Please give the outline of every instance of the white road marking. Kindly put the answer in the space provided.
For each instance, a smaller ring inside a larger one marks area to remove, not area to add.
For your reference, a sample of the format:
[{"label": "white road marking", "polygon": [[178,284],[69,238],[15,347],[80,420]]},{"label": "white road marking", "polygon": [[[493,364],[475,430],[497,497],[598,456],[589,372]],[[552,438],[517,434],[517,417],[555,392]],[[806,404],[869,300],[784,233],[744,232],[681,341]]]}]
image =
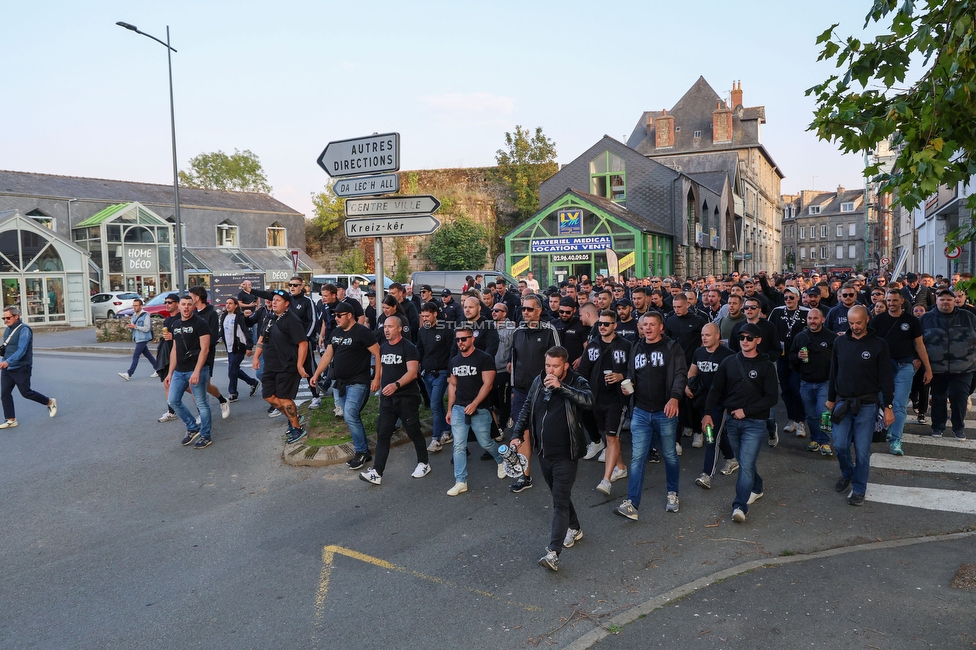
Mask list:
[{"label": "white road marking", "polygon": [[876,453],[871,455],[870,464],[872,468],[881,468],[911,471],[976,475],[976,463],[970,462],[946,460],[919,457],[903,456],[895,456],[888,454]]},{"label": "white road marking", "polygon": [[958,440],[954,438],[950,432],[947,437],[938,438],[934,438],[930,436],[918,436],[909,434],[903,436],[902,441],[903,445],[907,444],[911,445],[915,444],[958,448],[972,450],[976,450],[976,440],[971,439],[963,440]]},{"label": "white road marking", "polygon": [[972,514],[976,515],[976,493],[963,491],[940,489],[883,485],[868,483],[865,497],[868,501],[933,510]]}]

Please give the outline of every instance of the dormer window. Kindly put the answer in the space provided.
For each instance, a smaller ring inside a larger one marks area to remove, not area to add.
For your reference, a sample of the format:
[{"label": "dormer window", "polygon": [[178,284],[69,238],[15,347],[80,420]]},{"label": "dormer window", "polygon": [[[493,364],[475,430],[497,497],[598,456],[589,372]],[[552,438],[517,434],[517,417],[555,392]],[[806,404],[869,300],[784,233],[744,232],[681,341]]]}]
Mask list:
[{"label": "dormer window", "polygon": [[229,247],[234,248],[239,247],[238,226],[229,220],[226,220],[217,225],[217,247]]},{"label": "dormer window", "polygon": [[48,215],[39,209],[34,209],[26,213],[26,216],[32,219],[40,225],[51,230],[56,230],[56,226],[54,218]]},{"label": "dormer window", "polygon": [[841,213],[848,212],[853,212],[855,208],[854,202],[842,202],[840,208]]},{"label": "dormer window", "polygon": [[809,207],[809,214],[814,215],[819,215],[821,212],[821,206],[817,205],[813,206],[813,205]]},{"label": "dormer window", "polygon": [[626,201],[626,174],[625,163],[623,159],[609,152],[605,152],[597,158],[590,162],[591,194],[619,202]]}]

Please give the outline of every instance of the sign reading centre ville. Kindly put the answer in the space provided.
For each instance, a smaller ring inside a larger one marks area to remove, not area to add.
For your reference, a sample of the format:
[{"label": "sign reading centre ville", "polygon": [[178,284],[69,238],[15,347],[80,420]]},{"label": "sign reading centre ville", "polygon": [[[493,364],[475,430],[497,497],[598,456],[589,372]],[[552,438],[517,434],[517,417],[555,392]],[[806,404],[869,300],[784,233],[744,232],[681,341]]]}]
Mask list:
[{"label": "sign reading centre ville", "polygon": [[123,258],[124,272],[127,274],[145,274],[149,275],[158,273],[157,252],[155,247],[128,246],[123,246]]},{"label": "sign reading centre ville", "polygon": [[398,196],[378,198],[371,198],[349,199],[345,202],[345,213],[347,217],[384,216],[393,215],[429,214],[437,211],[442,204],[432,195],[417,195],[415,196]]},{"label": "sign reading centre ville", "polygon": [[613,248],[612,236],[593,236],[589,237],[576,237],[545,239],[532,239],[531,244],[531,253],[564,253],[590,251],[602,251]]},{"label": "sign reading centre ville", "polygon": [[400,163],[399,150],[399,133],[387,133],[358,138],[330,142],[319,157],[317,163],[332,177],[358,176],[360,175],[398,171]]}]

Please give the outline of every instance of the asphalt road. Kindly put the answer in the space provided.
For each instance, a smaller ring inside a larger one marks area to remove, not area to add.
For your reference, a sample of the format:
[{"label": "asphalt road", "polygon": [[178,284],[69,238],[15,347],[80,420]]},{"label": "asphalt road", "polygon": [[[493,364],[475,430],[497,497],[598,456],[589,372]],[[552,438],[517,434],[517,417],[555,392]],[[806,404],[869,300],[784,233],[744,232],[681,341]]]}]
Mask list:
[{"label": "asphalt road", "polygon": [[[204,451],[181,447],[182,424],[155,422],[165,408],[161,385],[143,364],[136,379],[124,383],[117,375],[127,360],[118,356],[54,354],[35,357],[34,387],[57,398],[61,412],[52,421],[42,407],[15,397],[20,427],[0,432],[0,514],[5,525],[0,552],[0,647],[7,648],[523,648],[538,645],[569,646],[588,633],[619,632],[601,642],[639,648],[651,621],[690,630],[675,608],[664,608],[627,625],[626,615],[679,588],[725,570],[847,546],[971,530],[976,517],[964,508],[976,490],[976,474],[914,469],[872,469],[872,484],[946,491],[963,495],[956,513],[937,508],[956,499],[926,492],[924,508],[871,501],[855,509],[831,489],[838,473],[836,461],[803,451],[804,442],[783,434],[782,445],[759,456],[767,491],[742,526],[730,521],[733,477],[716,477],[709,492],[695,486],[703,453],[687,445],[682,461],[680,513],[666,515],[663,465],[649,466],[640,522],[627,522],[610,511],[623,498],[626,480],[616,483],[610,500],[594,490],[602,472],[596,463],[584,462],[574,494],[585,538],[564,553],[559,574],[536,565],[547,542],[552,503],[544,484],[513,496],[473,445],[468,493],[452,499],[444,493],[454,483],[449,454],[432,457],[433,472],[420,481],[409,476],[416,462],[410,445],[394,449],[381,487],[368,485],[343,466],[309,469],[286,466],[280,459],[284,422],[268,418],[258,396],[233,405],[231,419],[214,423],[214,444]],[[751,591],[755,598],[783,606],[804,595],[792,586],[787,572],[807,562],[777,567]],[[830,559],[838,564],[815,579],[829,593],[850,589],[858,577],[844,562],[864,565],[866,553],[886,553],[882,548]],[[976,445],[922,445],[907,434],[907,453],[974,464]],[[820,607],[808,609],[812,626],[857,626]],[[770,634],[728,647],[783,647],[784,637]],[[722,615],[731,616],[751,601],[725,591]],[[900,547],[900,561],[934,551],[932,543]],[[917,595],[906,588],[903,599],[885,586],[904,611],[915,613]],[[948,572],[917,563],[931,582]],[[699,591],[728,589],[738,578]],[[924,620],[914,632],[925,641]]]}]

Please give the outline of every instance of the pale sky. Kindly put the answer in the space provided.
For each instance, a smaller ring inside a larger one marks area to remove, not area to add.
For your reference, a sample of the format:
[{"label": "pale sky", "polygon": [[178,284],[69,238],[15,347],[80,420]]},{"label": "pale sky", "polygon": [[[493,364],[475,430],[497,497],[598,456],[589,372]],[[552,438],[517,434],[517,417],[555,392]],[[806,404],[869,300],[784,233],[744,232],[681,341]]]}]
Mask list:
[{"label": "pale sky", "polygon": [[764,145],[785,174],[782,191],[863,187],[860,156],[844,156],[806,131],[814,103],[802,93],[832,73],[832,66],[817,62],[816,35],[837,21],[842,34],[860,32],[870,0],[823,0],[815,3],[774,0],[651,2],[508,1],[482,2],[319,2],[298,0],[214,2],[204,0],[155,2],[39,0],[6,4],[0,14],[5,36],[0,46],[0,169],[172,184],[166,50],[163,46],[114,24],[123,20],[163,40],[169,24],[172,38],[179,168],[198,153],[249,149],[259,156],[277,200],[310,215],[310,193],[321,190],[328,178],[314,161],[329,141],[394,131],[401,133],[401,170],[490,165],[514,125],[542,129],[556,143],[559,163],[568,163],[605,134],[625,141],[644,111],[672,107],[701,74],[721,96],[728,96],[733,80],[741,80],[745,106],[765,105]]}]

